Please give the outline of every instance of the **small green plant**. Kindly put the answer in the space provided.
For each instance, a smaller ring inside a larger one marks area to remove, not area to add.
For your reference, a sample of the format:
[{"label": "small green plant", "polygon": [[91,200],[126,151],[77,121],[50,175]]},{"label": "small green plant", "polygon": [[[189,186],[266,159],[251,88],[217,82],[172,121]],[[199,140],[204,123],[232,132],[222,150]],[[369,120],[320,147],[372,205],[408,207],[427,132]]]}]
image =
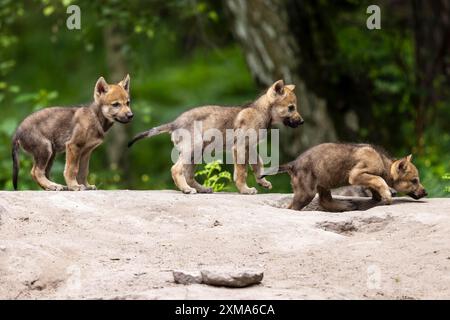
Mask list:
[{"label": "small green plant", "polygon": [[444,186],[444,191],[448,193],[450,193],[450,173],[445,173],[442,177],[443,180],[445,180],[445,182],[448,182],[448,185]]},{"label": "small green plant", "polygon": [[232,181],[231,173],[226,170],[222,171],[222,163],[220,160],[216,160],[205,165],[203,169],[197,172],[195,175],[196,176],[204,177],[204,186],[212,188],[214,192],[218,192],[223,190],[228,183]]}]

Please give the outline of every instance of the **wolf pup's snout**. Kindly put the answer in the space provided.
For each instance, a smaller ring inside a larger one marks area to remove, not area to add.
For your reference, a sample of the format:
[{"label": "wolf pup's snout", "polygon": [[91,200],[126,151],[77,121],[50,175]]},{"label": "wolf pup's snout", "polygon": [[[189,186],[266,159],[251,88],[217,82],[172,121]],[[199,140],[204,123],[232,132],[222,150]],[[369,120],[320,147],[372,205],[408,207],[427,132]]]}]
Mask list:
[{"label": "wolf pup's snout", "polygon": [[416,200],[420,199],[424,197],[428,196],[428,194],[425,189],[423,189],[417,192],[412,192],[407,195],[409,196]]},{"label": "wolf pup's snout", "polygon": [[121,116],[117,116],[115,120],[121,123],[127,123],[131,122],[131,121],[134,116],[134,115],[132,112],[128,112]]},{"label": "wolf pup's snout", "polygon": [[283,124],[292,128],[296,128],[304,123],[304,120],[302,118],[296,119],[289,118],[285,118],[283,121]]}]

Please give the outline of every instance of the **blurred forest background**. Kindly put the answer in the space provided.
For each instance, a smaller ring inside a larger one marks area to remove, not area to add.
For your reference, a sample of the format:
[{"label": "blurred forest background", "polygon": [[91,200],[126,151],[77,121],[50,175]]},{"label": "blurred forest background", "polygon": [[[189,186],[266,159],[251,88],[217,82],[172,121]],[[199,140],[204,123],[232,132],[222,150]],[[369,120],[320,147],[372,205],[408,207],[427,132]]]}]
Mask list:
[{"label": "blurred forest background", "polygon": [[[275,80],[281,79],[296,84],[300,110],[306,123],[298,129],[282,128],[280,135],[282,142],[281,163],[292,160],[309,146],[326,141],[368,142],[381,145],[397,158],[413,153],[424,184],[432,196],[450,196],[450,0],[423,1],[419,0],[366,1],[362,0],[226,0],[222,1],[190,0],[138,0],[134,1],[112,0],[93,1],[83,0],[0,0],[0,103],[3,116],[0,121],[0,182],[2,189],[11,190],[10,139],[19,122],[33,111],[52,105],[71,105],[92,101],[94,83],[101,74],[110,82],[121,80],[128,71],[131,76],[131,99],[135,118],[131,124],[124,126],[116,124],[103,145],[94,151],[91,161],[90,181],[102,189],[174,189],[170,173],[172,144],[168,135],[161,135],[141,142],[131,149],[126,148],[127,141],[136,133],[173,119],[184,110],[203,104],[237,105],[250,101]],[[30,178],[31,158],[21,152],[20,190],[39,188]],[[381,7],[381,30],[368,30],[366,9],[372,3]],[[81,8],[81,30],[68,30],[66,9],[73,3]],[[274,192],[290,192],[288,176],[271,177]],[[64,155],[59,155],[53,169],[53,179],[63,183]],[[229,182],[224,190],[236,191],[233,184]],[[229,165],[224,170],[233,171]]]}]

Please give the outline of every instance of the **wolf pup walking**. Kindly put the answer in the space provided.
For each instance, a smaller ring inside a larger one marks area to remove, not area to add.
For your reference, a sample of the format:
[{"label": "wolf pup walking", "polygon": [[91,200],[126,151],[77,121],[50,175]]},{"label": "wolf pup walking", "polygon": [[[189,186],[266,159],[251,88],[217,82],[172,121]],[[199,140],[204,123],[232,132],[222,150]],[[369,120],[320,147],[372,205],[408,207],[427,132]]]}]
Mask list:
[{"label": "wolf pup walking", "polygon": [[[34,162],[31,172],[32,177],[43,189],[52,191],[67,190],[87,190],[96,189],[95,185],[90,185],[87,180],[89,168],[89,161],[92,151],[102,143],[106,133],[115,122],[126,123],[130,122],[133,117],[130,107],[129,89],[130,85],[130,78],[128,74],[124,79],[117,84],[107,84],[103,77],[98,78],[94,91],[94,101],[90,105],[74,107],[51,107],[36,112],[28,116],[19,126],[12,139],[13,179],[14,190],[17,190],[17,185],[19,166],[18,153],[20,146],[34,157]],[[67,187],[50,181],[50,172],[56,153],[66,152],[66,161],[64,175]]]},{"label": "wolf pup walking", "polygon": [[[244,131],[250,130],[269,129],[273,124],[280,123],[295,128],[304,122],[297,110],[297,100],[294,91],[295,85],[284,85],[284,81],[278,80],[265,93],[252,103],[246,106],[236,107],[208,106],[198,107],[185,112],[172,122],[151,129],[139,134],[130,142],[129,147],[138,140],[165,132],[171,133],[172,141],[180,153],[179,159],[172,167],[171,171],[174,182],[183,193],[209,193],[213,191],[201,185],[194,178],[195,164],[193,164],[194,150],[204,150],[206,145],[201,138],[201,142],[183,141],[177,133],[179,129],[190,132],[191,137],[195,135],[195,122],[201,122],[201,132],[202,137],[207,130],[212,129],[219,130],[223,137],[223,151],[228,144],[226,134],[227,128],[236,131],[240,129]],[[259,155],[256,163],[249,163],[248,159],[239,163],[236,158],[238,152],[236,142],[234,140],[233,155],[235,164],[234,175],[234,180],[240,193],[245,194],[255,194],[257,190],[253,188],[249,188],[246,183],[247,173],[247,166],[251,164],[258,184],[266,188],[271,188],[270,182],[263,178],[259,178],[263,164]],[[250,147],[246,145],[246,150]]]},{"label": "wolf pup walking", "polygon": [[286,172],[290,174],[294,197],[290,209],[300,210],[312,201],[318,191],[320,206],[329,211],[343,211],[353,209],[351,203],[333,200],[330,189],[348,185],[360,185],[370,189],[374,200],[383,202],[390,205],[392,201],[390,187],[415,199],[419,199],[428,195],[420,182],[418,170],[411,162],[411,155],[398,160],[393,160],[377,147],[366,144],[353,144],[325,143],[314,147],[301,154],[297,159],[280,167],[278,172]]}]

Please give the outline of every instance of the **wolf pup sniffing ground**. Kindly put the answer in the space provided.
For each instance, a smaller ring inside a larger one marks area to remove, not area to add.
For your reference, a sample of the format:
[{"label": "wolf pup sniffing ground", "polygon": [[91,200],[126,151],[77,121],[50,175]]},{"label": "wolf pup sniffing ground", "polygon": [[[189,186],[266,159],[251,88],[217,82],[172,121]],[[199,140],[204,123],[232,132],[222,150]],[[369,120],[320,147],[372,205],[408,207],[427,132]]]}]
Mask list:
[{"label": "wolf pup sniffing ground", "polygon": [[[44,109],[31,114],[21,123],[16,131],[12,140],[13,180],[14,189],[17,190],[17,185],[19,166],[18,153],[20,146],[27,152],[33,155],[34,163],[31,172],[32,177],[43,189],[52,191],[67,190],[86,190],[95,189],[95,186],[89,184],[87,180],[89,168],[89,160],[93,150],[102,143],[106,133],[115,122],[126,123],[130,122],[133,116],[130,106],[129,90],[130,86],[130,78],[128,74],[124,79],[117,84],[107,84],[103,77],[98,78],[94,91],[94,101],[90,105],[75,107],[53,107]],[[64,175],[67,187],[50,181],[50,172],[56,153],[66,152],[66,161]]]},{"label": "wolf pup sniffing ground", "polygon": [[[206,145],[203,141],[197,142],[183,141],[177,132],[181,130],[188,131],[193,137],[196,133],[195,122],[201,123],[201,136],[209,129],[218,129],[223,137],[223,151],[227,146],[226,131],[230,129],[235,132],[239,129],[244,131],[249,130],[269,129],[273,124],[280,123],[290,127],[296,127],[304,122],[297,110],[297,100],[294,91],[295,85],[284,85],[284,81],[278,80],[265,93],[252,103],[246,106],[236,107],[208,106],[198,107],[185,112],[172,122],[151,129],[139,134],[130,142],[129,146],[140,139],[157,135],[164,132],[171,133],[172,141],[180,153],[178,160],[172,167],[171,171],[174,182],[183,193],[208,193],[212,192],[211,188],[207,188],[198,183],[194,178],[195,165],[192,160],[194,156],[193,150],[199,149],[203,151]],[[256,189],[247,187],[246,181],[248,164],[251,164],[252,168],[257,179],[257,183],[266,188],[271,188],[270,182],[263,178],[259,178],[263,164],[260,156],[255,163],[249,163],[248,159],[240,163],[236,161],[237,149],[236,142],[233,143],[233,154],[235,167],[234,172],[234,180],[240,193],[247,194],[256,194]]]},{"label": "wolf pup sniffing ground", "polygon": [[359,185],[371,189],[373,200],[382,201],[386,204],[391,204],[392,200],[390,187],[415,199],[419,199],[428,195],[420,182],[418,170],[411,162],[411,155],[398,160],[391,159],[385,152],[374,146],[366,144],[356,144],[324,143],[307,150],[295,160],[279,167],[279,172],[286,172],[290,174],[294,195],[294,199],[289,208],[299,210],[309,204],[318,192],[320,205],[325,209],[331,211],[343,211],[353,209],[352,203],[333,200],[330,189],[348,185]]}]

